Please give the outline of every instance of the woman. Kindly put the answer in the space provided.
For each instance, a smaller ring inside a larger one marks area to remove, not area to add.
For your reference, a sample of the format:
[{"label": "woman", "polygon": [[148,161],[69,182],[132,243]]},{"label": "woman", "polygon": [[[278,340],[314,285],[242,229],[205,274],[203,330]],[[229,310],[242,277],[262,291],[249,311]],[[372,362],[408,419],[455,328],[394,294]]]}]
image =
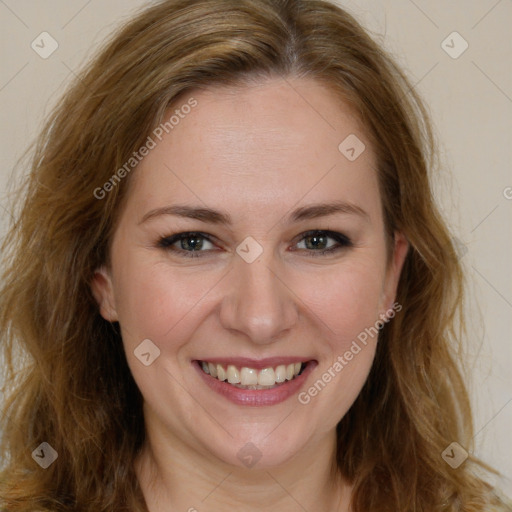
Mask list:
[{"label": "woman", "polygon": [[395,65],[347,13],[325,1],[217,0],[166,0],[146,9],[115,36],[71,87],[40,137],[18,219],[7,240],[1,324],[9,376],[3,430],[5,469],[0,480],[2,507],[8,511],[233,510],[410,511],[507,510],[475,469],[489,469],[471,456],[471,417],[467,394],[454,357],[461,332],[462,275],[450,237],[430,194],[429,177],[433,147],[428,119],[419,99]]}]

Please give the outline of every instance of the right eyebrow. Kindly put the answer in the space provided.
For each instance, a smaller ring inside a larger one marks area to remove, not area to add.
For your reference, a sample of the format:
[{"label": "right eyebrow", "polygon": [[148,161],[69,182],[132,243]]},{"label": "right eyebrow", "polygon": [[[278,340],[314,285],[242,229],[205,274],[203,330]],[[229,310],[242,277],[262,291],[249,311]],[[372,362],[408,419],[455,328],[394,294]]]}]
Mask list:
[{"label": "right eyebrow", "polygon": [[199,207],[194,207],[183,205],[173,205],[154,209],[145,214],[139,224],[141,224],[153,218],[163,215],[172,215],[199,220],[204,222],[216,224],[230,225],[232,222],[229,214],[220,212],[209,208]]}]

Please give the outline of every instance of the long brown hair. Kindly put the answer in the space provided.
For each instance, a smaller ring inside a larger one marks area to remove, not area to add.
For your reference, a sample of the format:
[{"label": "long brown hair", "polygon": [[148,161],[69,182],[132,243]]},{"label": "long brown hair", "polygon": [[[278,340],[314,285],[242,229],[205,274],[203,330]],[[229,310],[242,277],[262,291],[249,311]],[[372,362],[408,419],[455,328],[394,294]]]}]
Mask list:
[{"label": "long brown hair", "polygon": [[[374,365],[359,398],[338,425],[339,470],[354,486],[353,511],[487,511],[490,487],[473,472],[484,465],[472,458],[454,470],[440,456],[454,440],[471,453],[472,424],[468,397],[456,360],[463,329],[461,310],[463,279],[454,246],[432,198],[430,179],[434,146],[427,115],[414,89],[392,61],[349,14],[325,0],[166,0],[147,8],[121,29],[77,78],[50,117],[34,148],[30,172],[16,200],[20,208],[4,245],[5,270],[1,296],[0,329],[7,374],[2,443],[5,468],[0,476],[0,504],[9,511],[140,511],[147,510],[132,465],[144,441],[142,397],[130,373],[123,350],[118,324],[104,321],[89,287],[95,269],[108,260],[109,244],[130,180],[129,174],[103,194],[96,194],[145,142],[170,106],[194,90],[216,84],[239,84],[268,77],[308,77],[326,84],[355,109],[368,132],[376,154],[387,229],[403,231],[411,245],[399,284],[397,299],[404,310],[382,329]],[[36,464],[31,453],[43,442],[48,442],[58,454],[58,460],[44,470]]]}]

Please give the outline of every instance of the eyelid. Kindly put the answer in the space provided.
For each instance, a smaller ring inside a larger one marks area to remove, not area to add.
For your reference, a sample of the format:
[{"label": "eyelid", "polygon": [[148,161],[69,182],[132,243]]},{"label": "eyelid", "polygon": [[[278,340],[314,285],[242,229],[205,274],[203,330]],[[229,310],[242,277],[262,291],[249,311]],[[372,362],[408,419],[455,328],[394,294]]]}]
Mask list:
[{"label": "eyelid", "polygon": [[309,236],[313,236],[319,234],[333,239],[340,243],[352,244],[351,240],[348,236],[343,233],[326,229],[314,229],[310,230],[300,233],[294,240],[294,244],[302,240]]},{"label": "eyelid", "polygon": [[[293,246],[310,236],[318,235],[325,236],[336,241],[337,245],[324,250],[301,249],[292,249],[293,252],[298,251],[304,251],[313,256],[320,256],[328,254],[334,254],[342,250],[355,246],[348,236],[340,232],[323,229],[313,229],[301,233],[293,240]],[[172,249],[173,245],[183,239],[196,237],[203,238],[213,244],[216,244],[217,238],[209,234],[197,231],[185,231],[162,237],[157,241],[157,246],[163,249],[174,253],[180,256],[191,258],[204,257],[210,254],[213,250],[199,251],[186,251],[182,249]]]},{"label": "eyelid", "polygon": [[[212,235],[198,231],[181,231],[171,235],[163,236],[158,239],[157,245],[165,249],[169,249],[173,245],[181,240],[188,238],[196,237],[203,238],[212,244],[216,243],[217,238]],[[183,252],[195,252],[193,251],[180,251]],[[206,251],[195,251],[198,252],[208,252]],[[178,250],[174,252],[181,252]]]},{"label": "eyelid", "polygon": [[348,236],[340,232],[324,229],[314,229],[302,233],[295,239],[294,244],[295,245],[310,236],[319,235],[335,240],[337,244],[330,248],[321,250],[299,249],[293,249],[293,251],[304,251],[314,257],[318,257],[332,255],[336,254],[342,250],[353,247],[355,245]]}]

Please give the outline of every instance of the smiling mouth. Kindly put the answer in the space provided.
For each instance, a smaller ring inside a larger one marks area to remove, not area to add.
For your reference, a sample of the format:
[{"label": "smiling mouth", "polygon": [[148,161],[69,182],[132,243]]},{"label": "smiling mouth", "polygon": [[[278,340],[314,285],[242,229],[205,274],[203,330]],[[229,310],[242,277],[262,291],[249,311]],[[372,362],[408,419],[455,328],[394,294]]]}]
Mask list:
[{"label": "smiling mouth", "polygon": [[226,382],[239,389],[254,390],[263,390],[275,388],[293,380],[303,372],[308,364],[308,362],[299,362],[283,365],[285,364],[259,369],[247,367],[239,367],[235,365],[218,364],[205,361],[198,361],[202,371],[221,382]]}]

